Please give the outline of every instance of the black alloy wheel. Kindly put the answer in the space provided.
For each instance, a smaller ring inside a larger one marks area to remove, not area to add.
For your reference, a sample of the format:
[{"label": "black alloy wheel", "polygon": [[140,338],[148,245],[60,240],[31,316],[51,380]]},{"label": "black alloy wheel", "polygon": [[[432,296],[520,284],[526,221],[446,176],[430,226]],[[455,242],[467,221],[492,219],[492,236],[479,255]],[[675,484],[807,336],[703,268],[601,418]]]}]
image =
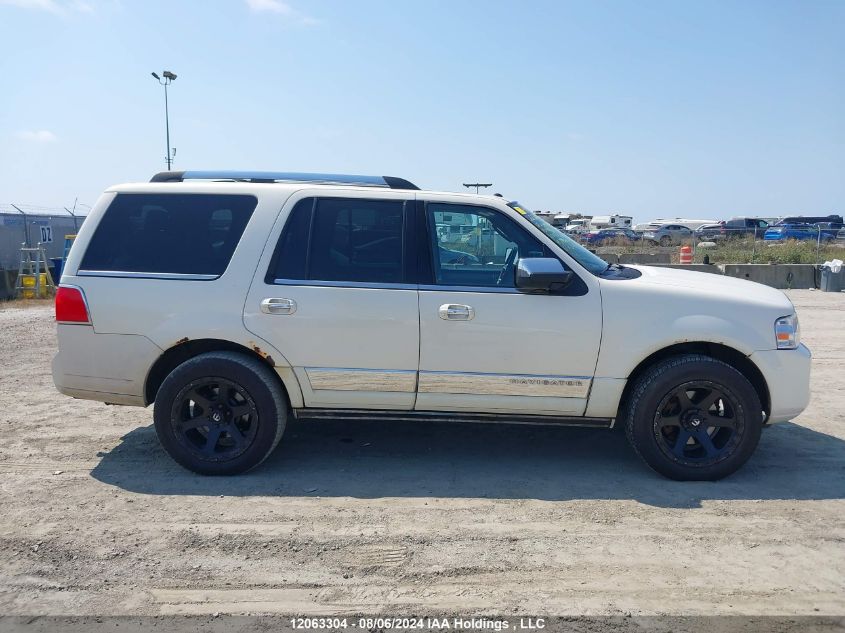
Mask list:
[{"label": "black alloy wheel", "polygon": [[736,397],[726,388],[707,381],[691,381],[678,386],[665,396],[657,408],[654,423],[655,440],[668,457],[684,464],[696,465],[716,462],[734,450],[744,427],[744,417],[737,415]]},{"label": "black alloy wheel", "polygon": [[280,440],[286,425],[289,405],[284,387],[278,375],[266,362],[244,353],[227,351],[203,353],[188,360],[172,370],[159,387],[155,399],[154,416],[156,432],[163,447],[176,462],[194,472],[206,475],[229,475],[243,473],[258,465],[268,457]]},{"label": "black alloy wheel", "polygon": [[736,471],[751,457],[759,441],[764,418],[760,395],[747,377],[734,367],[714,358],[700,354],[688,354],[666,358],[657,362],[634,379],[620,412],[620,419],[624,424],[628,438],[638,455],[658,473],[675,480],[718,480]]},{"label": "black alloy wheel", "polygon": [[183,388],[174,400],[171,421],[174,433],[181,445],[195,457],[210,461],[230,460],[244,453],[255,439],[259,422],[259,414],[254,401],[242,386],[230,380],[218,377],[208,377],[193,381]]}]

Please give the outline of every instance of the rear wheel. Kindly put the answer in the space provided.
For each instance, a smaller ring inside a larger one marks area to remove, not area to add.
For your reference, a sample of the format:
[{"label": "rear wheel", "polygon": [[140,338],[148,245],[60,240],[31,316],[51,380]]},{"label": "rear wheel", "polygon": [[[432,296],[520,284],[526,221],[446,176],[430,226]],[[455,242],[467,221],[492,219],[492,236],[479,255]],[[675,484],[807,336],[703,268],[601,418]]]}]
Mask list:
[{"label": "rear wheel", "polygon": [[734,472],[748,460],[758,443],[762,427],[763,415],[759,397],[750,382],[736,369],[718,360],[703,355],[684,355],[661,361],[645,372],[634,384],[624,415],[626,432],[631,443],[642,459],[658,473],[675,480],[717,480]]},{"label": "rear wheel", "polygon": [[155,428],[162,445],[171,457],[184,467],[203,475],[228,475],[242,473],[256,466],[266,459],[279,442],[285,427],[287,415],[287,402],[271,369],[258,360],[236,352],[212,352],[199,355],[178,366],[163,382],[156,397],[154,410]]},{"label": "rear wheel", "polygon": [[659,241],[659,245],[666,247],[671,245],[672,241],[672,239],[668,236],[662,236]]}]

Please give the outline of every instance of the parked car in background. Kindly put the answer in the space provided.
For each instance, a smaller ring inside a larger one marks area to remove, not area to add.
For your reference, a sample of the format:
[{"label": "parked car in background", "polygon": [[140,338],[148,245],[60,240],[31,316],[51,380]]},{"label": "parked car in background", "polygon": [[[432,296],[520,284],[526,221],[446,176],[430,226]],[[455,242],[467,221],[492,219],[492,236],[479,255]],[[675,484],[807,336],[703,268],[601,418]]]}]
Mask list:
[{"label": "parked car in background", "polygon": [[820,239],[823,243],[835,240],[835,235],[830,232],[815,226],[808,224],[790,223],[792,224],[780,224],[768,228],[764,235],[764,240],[769,242],[778,241],[784,241],[792,239],[801,241],[810,240],[815,241]]},{"label": "parked car in background", "polygon": [[617,242],[634,243],[642,240],[641,236],[631,229],[617,228],[609,228],[587,233],[582,236],[582,241],[587,244],[596,245],[604,244],[612,242]]},{"label": "parked car in background", "polygon": [[794,224],[801,224],[818,225],[825,229],[833,229],[837,230],[844,227],[843,216],[831,214],[827,216],[788,216],[780,219],[775,225]]},{"label": "parked car in background", "polygon": [[734,217],[723,223],[726,237],[740,237],[753,236],[762,238],[769,225],[769,221],[756,217]]},{"label": "parked car in background", "polygon": [[845,228],[839,229],[836,235],[836,240],[839,241],[845,241]]},{"label": "parked car in background", "polygon": [[694,234],[697,241],[716,241],[724,239],[726,236],[726,232],[724,222],[720,223],[703,225],[694,231]]},{"label": "parked car in background", "polygon": [[687,242],[691,242],[693,238],[693,231],[688,227],[676,224],[667,224],[655,230],[647,231],[643,232],[643,239],[663,246],[678,245]]}]

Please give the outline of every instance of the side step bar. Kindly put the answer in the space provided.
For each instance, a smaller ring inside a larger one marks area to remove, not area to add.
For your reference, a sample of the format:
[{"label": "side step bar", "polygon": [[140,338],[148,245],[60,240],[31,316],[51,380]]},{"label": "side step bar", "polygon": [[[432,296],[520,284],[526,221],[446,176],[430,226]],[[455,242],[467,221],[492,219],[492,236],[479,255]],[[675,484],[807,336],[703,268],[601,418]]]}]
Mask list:
[{"label": "side step bar", "polygon": [[294,418],[301,420],[374,420],[487,423],[570,426],[600,428],[611,428],[613,420],[609,418],[569,417],[541,415],[482,413],[400,410],[385,410],[326,408],[301,408],[293,410]]}]

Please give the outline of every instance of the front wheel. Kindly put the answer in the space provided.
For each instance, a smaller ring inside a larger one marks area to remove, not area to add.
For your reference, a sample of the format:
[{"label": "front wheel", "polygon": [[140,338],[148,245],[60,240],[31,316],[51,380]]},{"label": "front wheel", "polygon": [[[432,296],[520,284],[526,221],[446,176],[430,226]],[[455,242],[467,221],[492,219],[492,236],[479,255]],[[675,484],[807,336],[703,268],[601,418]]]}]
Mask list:
[{"label": "front wheel", "polygon": [[155,429],[162,445],[171,457],[185,468],[204,475],[230,475],[242,473],[256,466],[266,459],[279,442],[286,424],[287,408],[285,397],[270,367],[255,358],[232,352],[211,352],[196,356],[175,368],[163,382],[156,396],[154,410]]},{"label": "front wheel", "polygon": [[639,377],[633,387],[623,414],[627,436],[635,450],[648,465],[660,474],[675,480],[718,480],[736,471],[748,460],[758,444],[763,422],[763,412],[758,394],[747,378],[734,368],[718,360],[702,355],[685,355],[670,358],[656,364]]}]

